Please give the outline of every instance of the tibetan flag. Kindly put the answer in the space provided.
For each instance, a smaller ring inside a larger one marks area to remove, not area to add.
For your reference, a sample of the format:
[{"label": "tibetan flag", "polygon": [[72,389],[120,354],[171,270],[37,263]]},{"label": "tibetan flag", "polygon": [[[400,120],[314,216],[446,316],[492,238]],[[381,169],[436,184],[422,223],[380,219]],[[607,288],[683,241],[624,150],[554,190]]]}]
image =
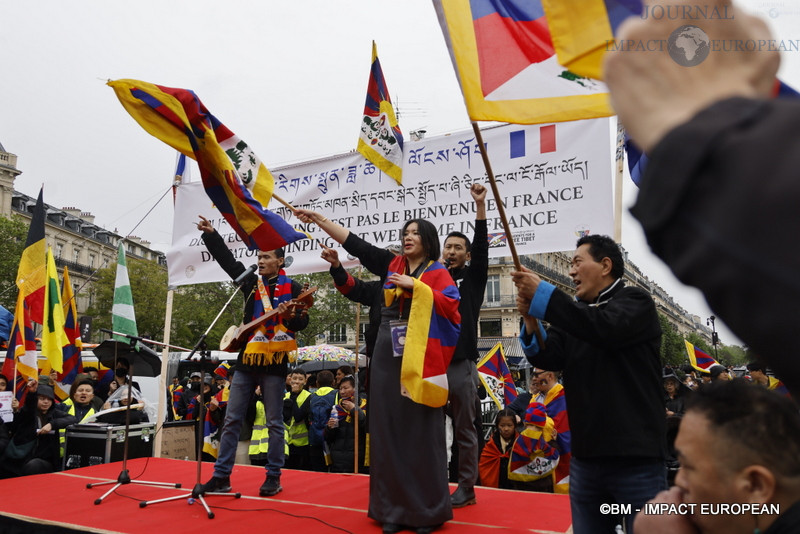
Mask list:
[{"label": "tibetan flag", "polygon": [[127,111],[146,131],[182,153],[197,161],[206,193],[237,234],[250,249],[273,250],[308,236],[295,230],[279,216],[266,209],[273,195],[274,180],[271,174],[249,146],[213,116],[192,91],[161,86],[134,80],[118,80],[108,82]]},{"label": "tibetan flag", "polygon": [[47,249],[47,277],[45,289],[45,297],[41,339],[41,353],[47,360],[51,369],[59,372],[63,372],[63,347],[69,343],[64,328],[65,320],[57,271],[51,248]]},{"label": "tibetan flag", "polygon": [[68,342],[62,349],[63,361],[63,368],[57,379],[62,388],[68,390],[78,374],[83,372],[81,355],[82,345],[80,334],[80,326],[77,319],[77,311],[74,293],[69,276],[68,268],[64,267],[62,287],[62,302],[65,320],[64,329]]},{"label": "tibetan flag", "polygon": [[402,184],[403,138],[390,98],[377,53],[376,45],[373,40],[372,49],[372,60],[363,119],[361,125],[357,149],[365,158],[395,180],[398,184]]},{"label": "tibetan flag", "polygon": [[621,22],[632,16],[639,16],[642,12],[642,0],[541,0],[548,21],[551,35],[559,63],[577,75],[602,80],[602,62],[605,52],[614,46],[614,39]]},{"label": "tibetan flag", "polygon": [[563,494],[569,494],[569,469],[571,461],[571,434],[568,417],[565,392],[563,385],[557,383],[546,393],[543,403],[547,414],[553,421],[556,432],[556,440],[560,456],[559,463],[555,470],[554,493]]},{"label": "tibetan flag", "polygon": [[474,120],[492,120],[524,124],[550,123],[608,116],[613,115],[608,99],[607,88],[601,82],[575,75],[558,63],[541,0],[434,0],[434,4],[462,91],[470,118]]},{"label": "tibetan flag", "polygon": [[[112,312],[112,330],[122,333],[134,336],[138,336],[132,293],[128,272],[124,247],[124,242],[120,240],[118,252],[118,258]],[[128,339],[122,336],[114,335],[113,338],[122,341],[128,341]]]},{"label": "tibetan flag", "polygon": [[792,398],[790,393],[788,389],[781,380],[774,377],[768,377],[768,389],[772,390],[781,395],[787,397]]},{"label": "tibetan flag", "polygon": [[499,409],[501,409],[507,406],[517,398],[517,391],[510,373],[504,353],[502,344],[499,342],[477,363],[477,371],[485,389],[488,393]]},{"label": "tibetan flag", "polygon": [[15,312],[14,321],[8,343],[8,351],[4,363],[2,373],[11,381],[17,378],[15,389],[19,400],[25,389],[27,379],[38,379],[37,350],[35,336],[27,302],[20,291],[18,297]]},{"label": "tibetan flag", "polygon": [[547,415],[545,407],[541,403],[531,402],[525,413],[525,428],[517,437],[512,447],[508,467],[508,476],[510,480],[531,481],[550,476],[559,464],[560,454],[557,448],[551,444],[557,438],[553,420]]},{"label": "tibetan flag", "polygon": [[32,321],[41,324],[43,320],[43,313],[45,298],[46,268],[45,217],[42,188],[37,199],[33,212],[24,250],[21,257],[16,280],[19,290],[26,300],[28,312]]},{"label": "tibetan flag", "polygon": [[709,373],[712,366],[716,365],[720,365],[714,358],[696,347],[690,342],[685,340],[685,344],[690,363],[695,369],[703,373]]},{"label": "tibetan flag", "polygon": [[[401,393],[417,403],[433,407],[445,406],[448,397],[447,368],[452,358],[460,331],[461,318],[458,310],[460,295],[447,269],[438,262],[430,262],[420,277],[415,278],[408,322],[403,345],[400,339],[402,331],[399,327],[392,330],[392,342],[402,346]],[[383,287],[388,306],[396,298],[407,299],[410,295],[387,280]],[[387,279],[394,273],[406,273],[406,262],[404,256],[396,256],[389,265]]]}]

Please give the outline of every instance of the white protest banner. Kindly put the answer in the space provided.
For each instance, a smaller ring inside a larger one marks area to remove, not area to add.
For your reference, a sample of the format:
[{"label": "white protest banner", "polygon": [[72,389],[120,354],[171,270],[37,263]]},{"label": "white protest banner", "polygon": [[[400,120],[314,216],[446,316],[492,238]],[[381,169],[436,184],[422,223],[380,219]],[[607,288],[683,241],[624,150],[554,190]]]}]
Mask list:
[{"label": "white protest banner", "polygon": [[[472,131],[407,142],[404,148],[403,186],[399,185],[356,152],[274,169],[275,194],[295,206],[316,210],[379,247],[399,243],[401,227],[406,220],[420,217],[435,223],[442,239],[453,230],[473,236],[475,207],[468,188],[475,182],[486,183],[487,175]],[[613,235],[612,174],[608,118],[544,125],[503,125],[482,131],[519,255],[574,249],[577,238],[590,233]],[[210,219],[239,260],[247,265],[256,261],[256,251],[248,251],[211,204],[199,184],[184,184],[178,188],[173,229],[173,247],[167,255],[170,285],[229,280],[206,251],[195,225],[198,213]],[[285,248],[288,274],[324,271],[330,266],[319,258],[321,248],[317,239],[338,250],[345,266],[355,265],[355,261],[314,225],[303,225],[274,199],[269,208],[314,237],[293,243]],[[493,197],[486,200],[490,242],[490,257],[510,256]]]},{"label": "white protest banner", "polygon": [[0,394],[0,419],[5,423],[11,423],[13,420],[13,413],[12,409],[13,393],[12,391],[2,391]]}]

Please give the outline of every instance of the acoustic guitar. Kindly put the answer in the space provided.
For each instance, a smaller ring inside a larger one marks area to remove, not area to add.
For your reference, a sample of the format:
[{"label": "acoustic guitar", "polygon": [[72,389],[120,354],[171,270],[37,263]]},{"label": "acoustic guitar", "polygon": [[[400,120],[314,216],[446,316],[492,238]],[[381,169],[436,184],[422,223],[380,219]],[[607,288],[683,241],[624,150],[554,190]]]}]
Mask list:
[{"label": "acoustic guitar", "polygon": [[[273,309],[261,316],[248,323],[238,326],[231,326],[224,334],[220,342],[220,350],[227,352],[237,352],[246,340],[248,335],[277,314],[277,310]],[[318,287],[308,288],[308,284],[305,284],[303,292],[296,298],[288,302],[291,309],[301,308],[306,310],[312,307],[314,301],[313,294],[317,291]]]}]

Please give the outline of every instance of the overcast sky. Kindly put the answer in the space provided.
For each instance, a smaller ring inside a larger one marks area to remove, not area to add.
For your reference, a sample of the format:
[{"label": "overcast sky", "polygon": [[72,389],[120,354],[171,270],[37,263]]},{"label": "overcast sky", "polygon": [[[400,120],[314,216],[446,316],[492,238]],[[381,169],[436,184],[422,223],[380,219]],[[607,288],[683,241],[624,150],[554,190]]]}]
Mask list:
[{"label": "overcast sky", "polygon": [[[0,0],[0,144],[18,157],[16,189],[33,197],[44,183],[44,202],[60,208],[70,206],[94,213],[96,224],[127,235],[170,186],[174,171],[175,151],[149,135],[126,113],[105,81],[125,77],[194,90],[213,114],[250,145],[269,168],[355,149],[366,90],[372,39],[376,40],[388,87],[399,108],[402,131],[425,129],[430,136],[469,128],[469,121],[432,4],[429,0],[297,0],[289,2],[270,0],[142,0],[133,4],[103,0],[21,2]],[[680,284],[648,250],[639,227],[626,212],[623,221],[623,243],[633,261],[689,311],[704,318],[711,314],[699,293]],[[743,6],[766,17],[780,39],[800,39],[800,4],[795,0],[747,0]],[[133,233],[152,242],[154,248],[166,251],[171,240],[172,208],[169,194]],[[800,88],[800,52],[784,54],[781,78]],[[625,205],[633,203],[637,189],[625,180]],[[720,332],[723,343],[737,342],[723,325]]]}]

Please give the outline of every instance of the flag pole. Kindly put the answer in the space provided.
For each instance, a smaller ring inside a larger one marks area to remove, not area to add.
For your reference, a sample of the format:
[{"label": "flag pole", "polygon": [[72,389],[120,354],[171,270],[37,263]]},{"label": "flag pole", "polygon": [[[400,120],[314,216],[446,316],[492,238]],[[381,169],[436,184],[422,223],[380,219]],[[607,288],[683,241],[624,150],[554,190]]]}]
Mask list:
[{"label": "flag pole", "polygon": [[[472,125],[489,180],[490,185],[495,199],[498,211],[507,239],[506,239],[516,270],[521,272],[521,264],[514,242],[510,227],[507,220],[503,203],[499,191],[480,129],[476,121],[471,121]],[[545,346],[540,331],[540,322],[535,318],[536,323],[535,336],[539,345],[543,349]]]},{"label": "flag pole", "polygon": [[[161,366],[161,370],[159,378],[160,397],[166,394],[167,388],[167,380],[166,375],[168,370],[169,358],[169,349],[173,303],[174,293],[174,289],[168,289],[166,304],[164,334],[163,333],[164,345],[162,351]],[[161,456],[162,441],[164,440],[163,434],[159,434],[163,426],[167,408],[171,409],[171,399],[168,395],[165,402],[158,402],[158,409],[156,427],[155,431],[156,435],[160,435],[161,439],[155,440],[153,456],[157,458]]]},{"label": "flag pole", "polygon": [[507,219],[495,178],[482,136],[478,123],[472,120],[471,124],[476,137],[482,158],[486,169],[490,184],[505,233],[507,237],[507,241],[514,264],[517,271],[521,270],[521,264],[516,249],[511,231]]},{"label": "flag pole", "polygon": [[[354,376],[355,390],[354,394],[355,404],[354,427],[354,473],[359,473],[359,465],[358,461],[359,455],[359,426],[358,409],[360,404],[359,393],[358,368],[359,362],[359,341],[361,310],[361,304],[355,300],[356,309],[355,318],[355,355]],[[359,264],[358,277],[361,278],[363,266]]]},{"label": "flag pole", "polygon": [[621,244],[622,240],[622,208],[623,186],[624,141],[625,133],[622,123],[617,118],[617,140],[615,157],[616,161],[615,183],[614,214],[614,241]]}]

